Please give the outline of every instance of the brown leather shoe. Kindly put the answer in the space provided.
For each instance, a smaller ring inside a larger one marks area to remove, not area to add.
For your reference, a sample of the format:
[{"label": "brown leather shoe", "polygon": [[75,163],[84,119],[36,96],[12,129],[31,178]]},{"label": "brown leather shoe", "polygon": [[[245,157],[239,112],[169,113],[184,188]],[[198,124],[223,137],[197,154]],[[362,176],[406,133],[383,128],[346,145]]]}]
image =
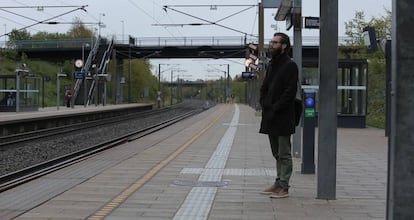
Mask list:
[{"label": "brown leather shoe", "polygon": [[289,196],[288,189],[289,188],[283,188],[281,189],[277,192],[272,193],[270,196],[270,198],[285,198]]},{"label": "brown leather shoe", "polygon": [[265,189],[260,193],[264,195],[269,195],[274,193],[278,193],[281,189],[280,187],[275,187],[277,186],[273,185]]}]

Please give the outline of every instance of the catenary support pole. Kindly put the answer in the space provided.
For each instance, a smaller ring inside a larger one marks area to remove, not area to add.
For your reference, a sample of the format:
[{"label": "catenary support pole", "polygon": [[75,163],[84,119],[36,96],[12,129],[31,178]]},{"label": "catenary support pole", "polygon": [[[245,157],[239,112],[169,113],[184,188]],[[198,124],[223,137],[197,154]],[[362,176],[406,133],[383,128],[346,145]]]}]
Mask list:
[{"label": "catenary support pole", "polygon": [[414,213],[413,209],[414,203],[414,141],[413,137],[414,123],[414,101],[413,96],[414,86],[413,82],[414,78],[413,72],[414,42],[414,34],[409,30],[414,24],[412,17],[412,13],[414,9],[414,2],[411,0],[393,0],[393,4],[392,11],[393,15],[392,20],[392,51],[391,74],[392,80],[391,91],[391,130],[389,152],[387,206],[387,220],[408,219],[414,219]]},{"label": "catenary support pole", "polygon": [[261,108],[258,99],[259,101],[260,92],[259,94],[259,89],[262,85],[266,70],[265,69],[266,57],[266,53],[264,47],[264,10],[263,3],[259,3],[259,30],[258,28],[259,34],[258,50],[259,60],[259,71],[257,71],[257,76],[255,80],[253,82],[255,87],[254,94],[254,103],[250,103],[255,107],[256,111],[260,109]]},{"label": "catenary support pole", "polygon": [[332,200],[336,198],[336,175],[337,141],[337,83],[338,61],[338,0],[320,0],[320,38],[319,61],[320,76],[319,95],[319,104],[318,125],[319,129],[318,136],[318,156],[317,189],[317,198]]},{"label": "catenary support pole", "polygon": [[[297,65],[299,74],[298,75],[299,81],[298,86],[297,97],[301,97],[302,93],[301,89],[302,75],[302,29],[301,16],[302,0],[294,0],[293,4],[293,8],[294,20],[300,22],[294,22],[293,41],[294,39],[293,46],[293,58]],[[293,135],[292,150],[293,156],[300,159],[302,152],[302,134],[301,125],[299,124],[296,128],[295,134]]]}]

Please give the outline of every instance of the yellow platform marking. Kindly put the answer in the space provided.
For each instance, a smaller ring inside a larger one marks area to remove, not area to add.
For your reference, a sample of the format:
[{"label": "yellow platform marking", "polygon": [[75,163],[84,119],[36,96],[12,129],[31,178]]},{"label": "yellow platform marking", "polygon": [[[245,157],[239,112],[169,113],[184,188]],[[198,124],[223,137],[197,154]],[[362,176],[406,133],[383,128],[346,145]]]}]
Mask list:
[{"label": "yellow platform marking", "polygon": [[103,219],[123,202],[131,195],[136,191],[154,176],[163,168],[173,160],[180,154],[189,146],[199,138],[219,120],[225,113],[229,109],[231,105],[227,105],[227,106],[217,117],[198,133],[185,143],[176,150],[165,159],[155,166],[150,170],[143,176],[113,199],[100,209],[86,219],[91,220],[99,220]]}]

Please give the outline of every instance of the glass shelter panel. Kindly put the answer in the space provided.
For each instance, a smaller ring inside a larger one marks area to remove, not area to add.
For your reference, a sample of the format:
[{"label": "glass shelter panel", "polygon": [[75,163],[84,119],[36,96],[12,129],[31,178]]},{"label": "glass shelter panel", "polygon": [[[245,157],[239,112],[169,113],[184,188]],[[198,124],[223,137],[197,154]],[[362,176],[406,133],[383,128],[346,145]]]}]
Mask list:
[{"label": "glass shelter panel", "polygon": [[21,76],[18,81],[15,75],[0,75],[0,111],[37,111],[39,103],[39,90],[41,81],[39,77],[27,76]]},{"label": "glass shelter panel", "polygon": [[366,115],[366,93],[367,89],[366,84],[366,69],[361,65],[356,66],[351,66],[340,68],[338,71],[338,104],[337,108],[339,114],[350,115]]},{"label": "glass shelter panel", "polygon": [[[366,116],[367,100],[367,64],[365,60],[364,61],[354,62],[348,61],[343,63],[339,63],[337,83],[338,88],[337,97],[337,109],[338,115],[362,116]],[[318,111],[319,102],[318,98],[319,96],[318,92],[320,79],[318,68],[311,65],[304,65],[302,72],[302,89],[316,89],[316,111]]]}]

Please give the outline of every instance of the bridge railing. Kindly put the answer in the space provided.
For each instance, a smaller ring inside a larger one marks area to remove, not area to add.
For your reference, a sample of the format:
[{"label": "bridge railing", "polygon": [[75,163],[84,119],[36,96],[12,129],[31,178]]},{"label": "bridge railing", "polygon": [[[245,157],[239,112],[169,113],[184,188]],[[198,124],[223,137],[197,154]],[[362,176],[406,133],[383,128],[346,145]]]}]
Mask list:
[{"label": "bridge railing", "polygon": [[39,48],[79,48],[86,44],[86,43],[91,44],[93,39],[89,38],[77,38],[75,39],[58,39],[36,40],[19,40],[14,42],[15,49],[20,49]]},{"label": "bridge railing", "polygon": [[240,36],[241,37],[227,36],[214,36],[212,37],[149,37],[135,38],[135,46],[159,46],[163,47],[168,46],[205,46],[203,45],[210,46],[240,46],[245,45],[248,43],[257,41],[257,39],[250,39]]},{"label": "bridge railing", "polygon": [[[215,36],[213,37],[147,37],[135,38],[135,46],[140,46],[144,47],[149,46],[159,47],[170,46],[241,46],[245,45],[249,43],[258,43],[258,38],[252,38],[225,36]],[[319,36],[303,36],[302,39],[302,44],[306,46],[319,46]],[[338,36],[338,45],[346,45],[352,39],[345,36]],[[116,43],[119,44],[129,44],[128,40],[117,40]],[[264,39],[264,43],[267,48],[268,42],[272,39]],[[292,43],[293,45],[293,38],[291,38]]]},{"label": "bridge railing", "polygon": [[[243,46],[249,43],[257,43],[257,38],[246,38],[243,36],[235,37],[237,36],[213,36],[211,37],[147,37],[135,38],[135,46],[144,47],[154,47],[177,46]],[[21,40],[15,42],[16,49],[45,48],[79,48],[86,43],[91,44],[93,43],[91,38],[82,38],[78,39],[63,39],[41,40]],[[304,46],[319,46],[319,36],[305,36],[301,39]],[[338,40],[338,45],[346,45],[352,38],[340,36]],[[114,44],[129,44],[129,40],[116,40]],[[267,49],[268,42],[272,39],[265,39],[265,46]]]}]

